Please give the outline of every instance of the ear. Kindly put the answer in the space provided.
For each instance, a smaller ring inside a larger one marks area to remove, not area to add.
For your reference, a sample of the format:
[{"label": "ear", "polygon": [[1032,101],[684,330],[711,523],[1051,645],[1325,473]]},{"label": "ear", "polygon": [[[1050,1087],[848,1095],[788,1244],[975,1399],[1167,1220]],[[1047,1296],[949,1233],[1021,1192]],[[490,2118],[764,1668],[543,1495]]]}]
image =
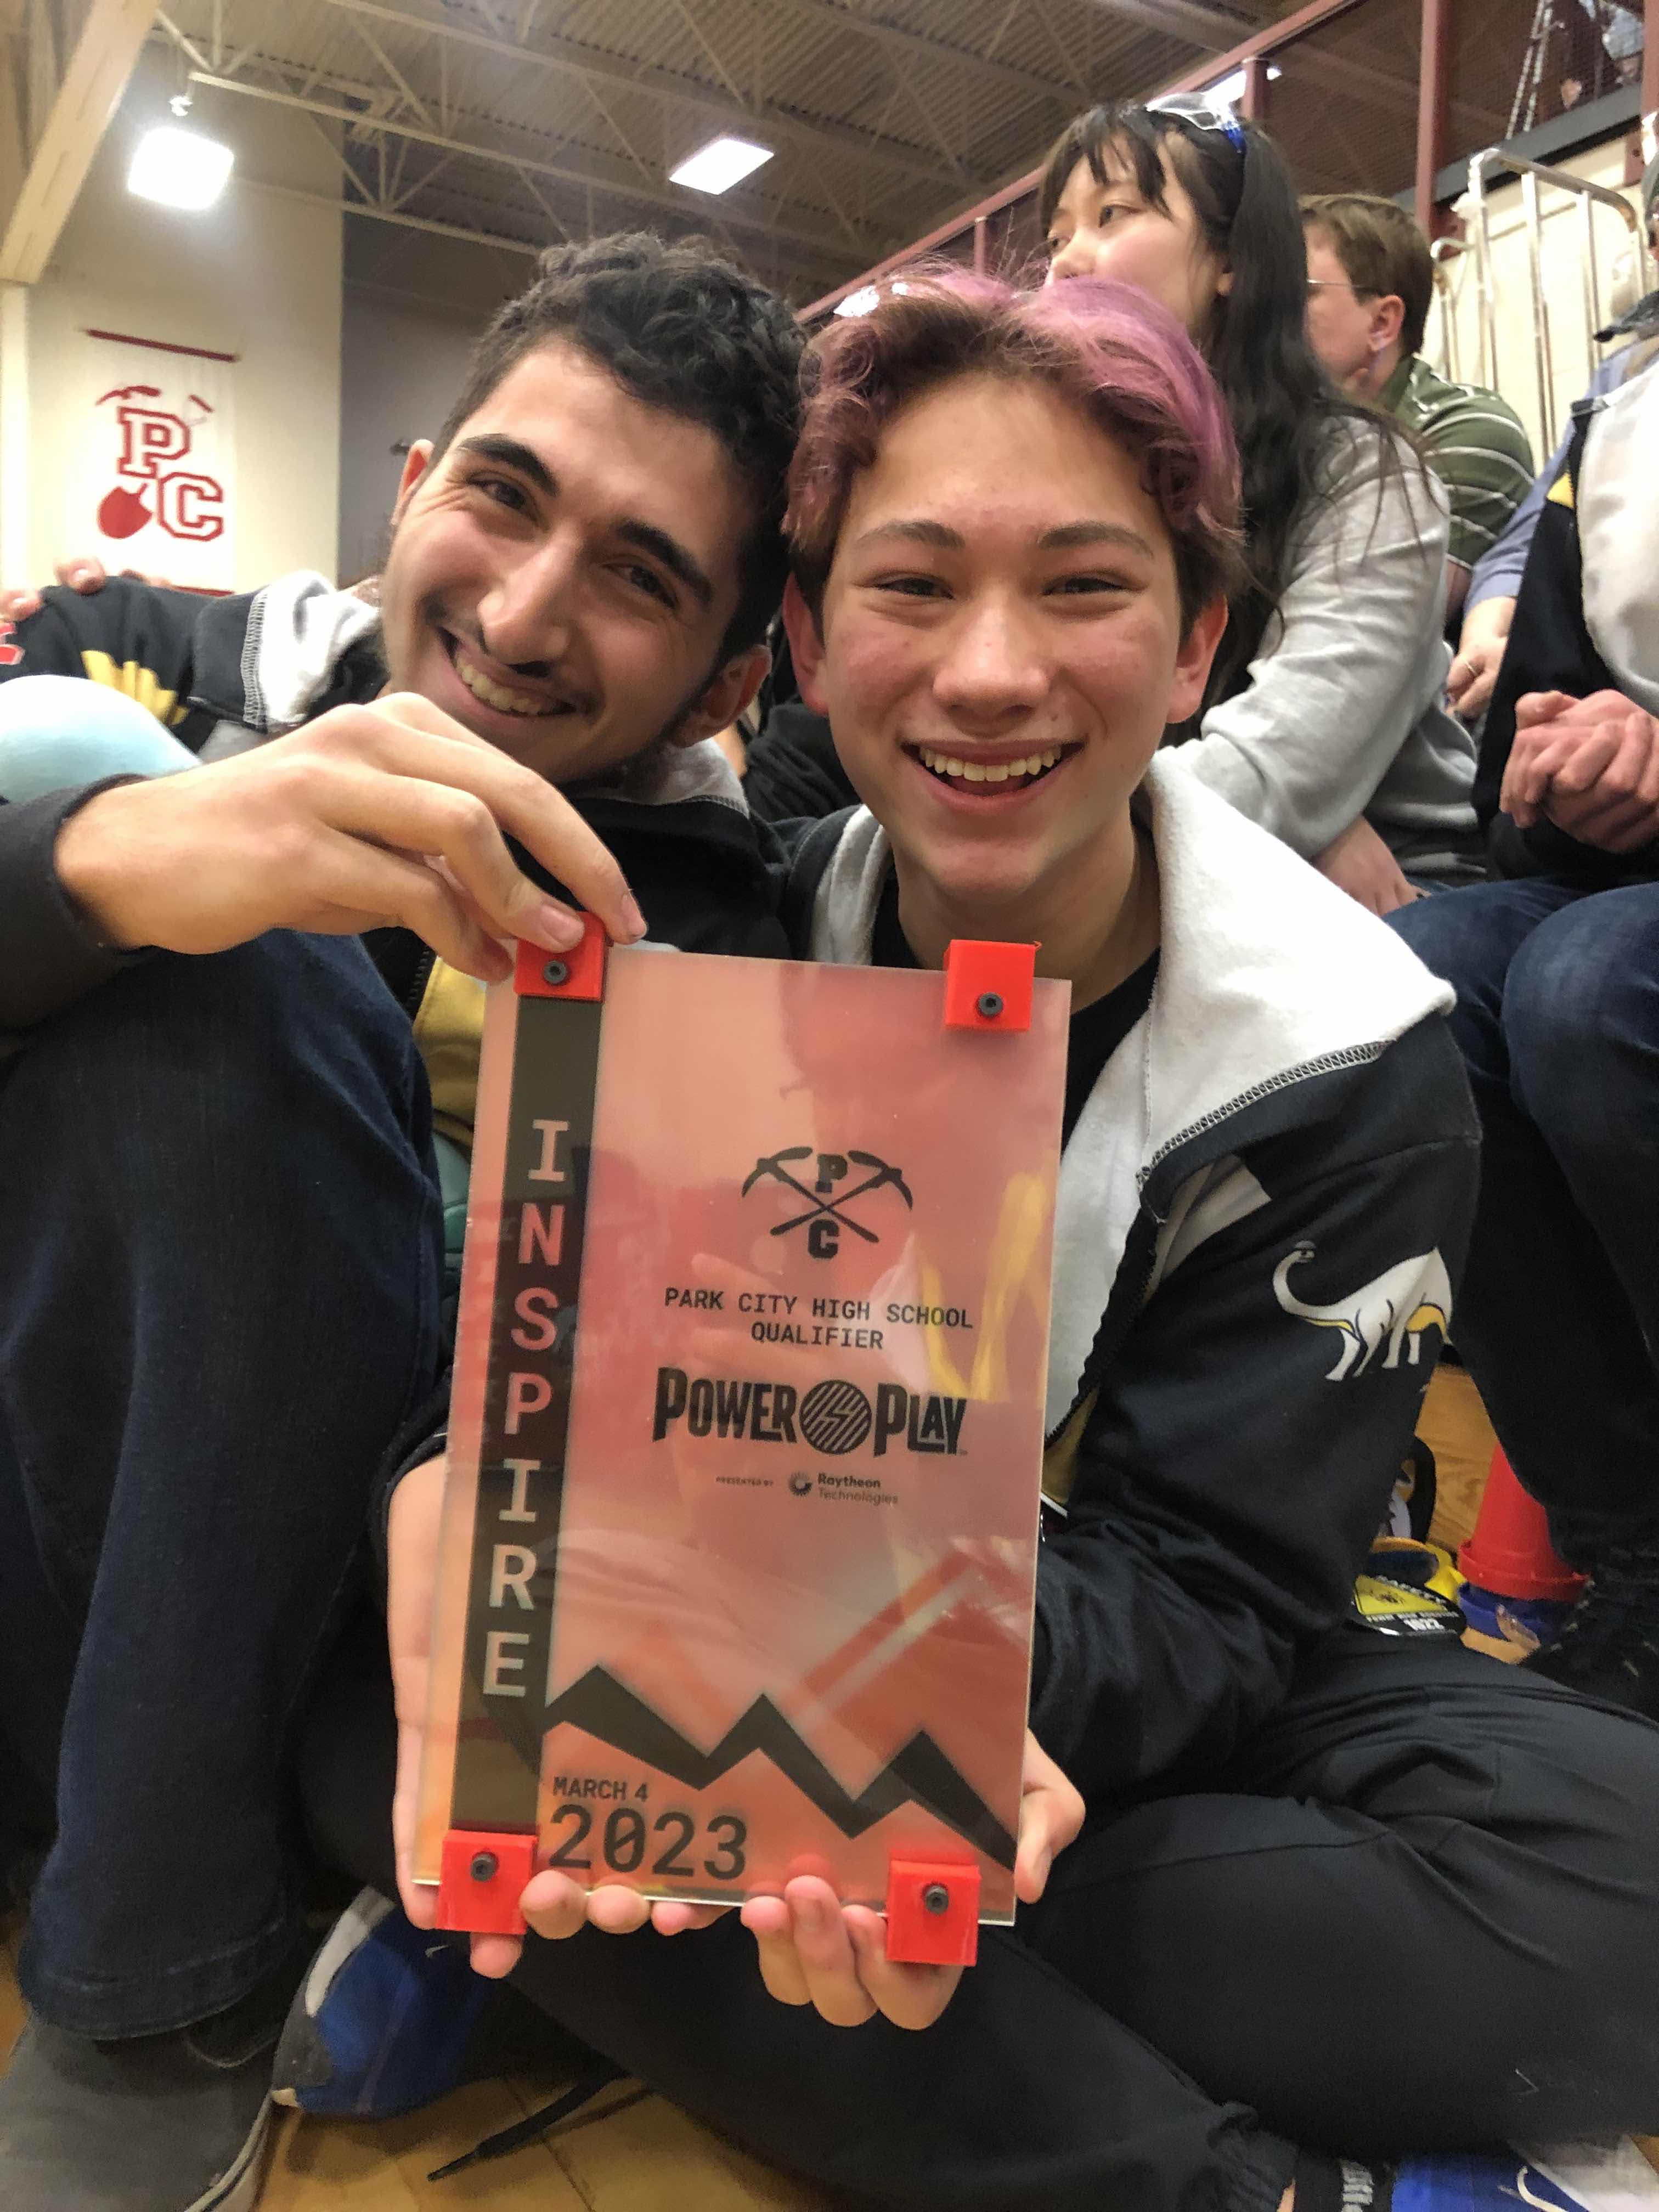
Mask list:
[{"label": "ear", "polygon": [[1177,652],[1166,718],[1167,724],[1178,724],[1191,719],[1201,703],[1212,663],[1227,624],[1228,614],[1224,595],[1218,595],[1195,616]]},{"label": "ear", "polygon": [[400,520],[416,489],[429,466],[433,452],[433,441],[423,439],[414,441],[410,446],[404,461],[392,518],[394,526]]},{"label": "ear", "polygon": [[781,611],[790,645],[796,679],[804,702],[817,714],[828,717],[828,702],[822,677],[825,653],[819,627],[793,574],[786,586]]},{"label": "ear", "polygon": [[753,700],[770,666],[770,657],[765,645],[757,645],[731,659],[720,671],[674,730],[672,742],[679,747],[690,747],[731,726]]},{"label": "ear", "polygon": [[1375,351],[1379,354],[1385,352],[1398,342],[1403,325],[1405,303],[1398,295],[1382,295],[1373,303],[1370,319],[1370,334]]}]

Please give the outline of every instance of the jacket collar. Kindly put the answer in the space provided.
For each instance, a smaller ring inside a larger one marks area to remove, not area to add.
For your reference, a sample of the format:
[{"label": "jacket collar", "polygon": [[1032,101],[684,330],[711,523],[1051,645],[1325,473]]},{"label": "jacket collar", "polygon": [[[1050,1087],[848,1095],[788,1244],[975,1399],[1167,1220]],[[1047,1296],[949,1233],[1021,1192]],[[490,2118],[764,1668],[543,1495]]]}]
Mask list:
[{"label": "jacket collar", "polygon": [[[1065,1150],[1057,1194],[1047,1421],[1052,1434],[1071,1410],[1132,1229],[1161,1164],[1181,1182],[1227,1155],[1237,1121],[1257,1103],[1323,1073],[1366,1064],[1426,1017],[1450,1010],[1455,997],[1387,927],[1196,781],[1170,750],[1155,758],[1134,804],[1151,829],[1160,878],[1160,963],[1151,1005],[1103,1070]],[[850,817],[816,895],[812,956],[845,964],[868,964],[877,904],[892,859],[887,837],[866,809]]]},{"label": "jacket collar", "polygon": [[198,619],[194,642],[194,703],[262,735],[280,735],[346,699],[373,696],[380,612],[353,592],[336,591],[318,574],[298,570],[278,579],[256,592],[210,603]]}]

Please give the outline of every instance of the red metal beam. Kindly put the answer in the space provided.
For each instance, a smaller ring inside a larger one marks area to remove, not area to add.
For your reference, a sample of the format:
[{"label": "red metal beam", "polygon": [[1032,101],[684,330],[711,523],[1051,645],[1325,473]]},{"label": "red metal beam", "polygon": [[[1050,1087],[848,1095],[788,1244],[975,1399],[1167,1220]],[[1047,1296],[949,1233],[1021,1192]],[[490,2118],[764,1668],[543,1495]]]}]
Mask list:
[{"label": "red metal beam", "polygon": [[1267,57],[1309,32],[1364,3],[1364,0],[1309,0],[1309,4],[1263,29],[1223,54],[1206,58],[1163,88],[1163,91],[1200,90],[1224,77],[1256,56]]},{"label": "red metal beam", "polygon": [[1434,195],[1434,179],[1446,161],[1447,114],[1450,71],[1450,40],[1453,0],[1422,0],[1415,186],[1415,212],[1419,226],[1431,240],[1437,234],[1439,218]]},{"label": "red metal beam", "polygon": [[1262,125],[1267,120],[1268,65],[1265,54],[1252,54],[1243,64],[1243,85],[1240,109],[1245,121]]},{"label": "red metal beam", "polygon": [[[1160,88],[1163,92],[1200,90],[1219,81],[1239,67],[1246,68],[1248,98],[1249,64],[1259,57],[1261,60],[1308,32],[1364,4],[1365,0],[1308,0],[1308,3],[1278,22],[1269,25],[1224,53],[1205,58],[1191,70]],[[802,320],[811,320],[831,310],[847,295],[961,236],[980,217],[988,216],[1034,192],[1041,178],[1040,167],[1020,176],[988,198],[954,215],[935,230],[799,310]],[[1650,11],[1659,5],[1659,0],[1644,0]]]}]

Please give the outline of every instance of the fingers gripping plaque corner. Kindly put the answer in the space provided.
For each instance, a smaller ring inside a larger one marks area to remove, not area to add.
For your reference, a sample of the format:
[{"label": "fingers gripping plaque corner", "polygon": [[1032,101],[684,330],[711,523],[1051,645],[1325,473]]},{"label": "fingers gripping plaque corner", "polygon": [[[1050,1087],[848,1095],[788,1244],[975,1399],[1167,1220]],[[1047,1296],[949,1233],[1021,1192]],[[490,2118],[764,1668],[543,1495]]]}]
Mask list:
[{"label": "fingers gripping plaque corner", "polygon": [[890,1862],[886,1910],[887,1929],[885,1951],[889,1961],[967,1966],[976,1961],[981,1875],[976,1864],[957,1862],[894,1859]]},{"label": "fingers gripping plaque corner", "polygon": [[1036,945],[953,939],[947,947],[945,963],[945,1022],[946,1027],[1010,1034],[1028,1032],[1030,1027]]}]

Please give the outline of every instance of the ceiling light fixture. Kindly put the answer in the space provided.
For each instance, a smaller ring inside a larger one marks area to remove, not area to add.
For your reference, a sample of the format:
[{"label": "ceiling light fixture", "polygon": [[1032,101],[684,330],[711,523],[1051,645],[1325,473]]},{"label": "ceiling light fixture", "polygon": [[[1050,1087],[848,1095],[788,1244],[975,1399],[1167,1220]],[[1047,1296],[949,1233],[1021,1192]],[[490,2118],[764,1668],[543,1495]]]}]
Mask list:
[{"label": "ceiling light fixture", "polygon": [[722,194],[773,157],[773,149],[741,138],[724,134],[713,138],[670,172],[669,181],[708,194]]},{"label": "ceiling light fixture", "polygon": [[188,94],[175,96],[169,103],[176,122],[150,130],[137,144],[128,174],[128,188],[133,194],[178,209],[198,212],[212,205],[222,194],[234,162],[234,149],[182,124],[191,106]]}]

